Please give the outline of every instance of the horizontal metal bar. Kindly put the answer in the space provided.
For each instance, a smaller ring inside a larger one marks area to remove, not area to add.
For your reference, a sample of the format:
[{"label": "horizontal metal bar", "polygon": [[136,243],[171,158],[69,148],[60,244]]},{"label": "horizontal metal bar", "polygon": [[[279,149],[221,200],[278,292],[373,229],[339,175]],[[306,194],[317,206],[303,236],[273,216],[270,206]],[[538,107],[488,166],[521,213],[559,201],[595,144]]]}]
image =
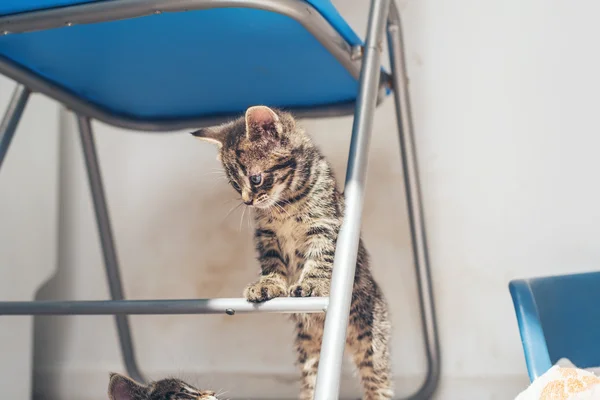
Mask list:
[{"label": "horizontal metal bar", "polygon": [[308,297],[306,298],[278,298],[259,304],[251,303],[243,298],[184,299],[178,300],[127,300],[77,301],[39,301],[17,302],[0,302],[0,316],[47,315],[149,315],[190,314],[225,314],[229,315],[253,313],[316,313],[325,312],[330,299],[326,297]]}]

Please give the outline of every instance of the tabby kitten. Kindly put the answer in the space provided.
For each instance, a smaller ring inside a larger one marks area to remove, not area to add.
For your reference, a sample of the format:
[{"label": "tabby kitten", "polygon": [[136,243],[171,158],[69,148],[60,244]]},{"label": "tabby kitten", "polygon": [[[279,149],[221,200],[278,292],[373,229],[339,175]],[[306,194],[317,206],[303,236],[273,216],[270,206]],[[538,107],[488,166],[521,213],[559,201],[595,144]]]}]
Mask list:
[{"label": "tabby kitten", "polygon": [[[254,209],[256,247],[261,268],[260,278],[245,289],[244,296],[251,302],[263,302],[276,297],[328,296],[336,241],[343,218],[344,206],[343,194],[338,191],[331,166],[290,114],[262,106],[248,108],[244,117],[218,127],[198,130],[192,135],[219,145],[220,158],[230,183],[240,195],[243,202]],[[347,338],[347,346],[358,369],[364,391],[364,399],[372,400],[391,399],[393,394],[390,379],[390,365],[388,345],[391,330],[386,302],[370,271],[368,256],[361,239],[358,255]],[[297,355],[302,372],[301,400],[311,400],[313,396],[324,324],[324,314],[295,314]]]},{"label": "tabby kitten", "polygon": [[153,382],[147,385],[143,385],[136,382],[129,378],[119,374],[111,373],[110,378],[108,393],[110,400],[218,400],[214,392],[210,391],[201,391],[186,383],[178,379],[172,378],[168,378]]}]

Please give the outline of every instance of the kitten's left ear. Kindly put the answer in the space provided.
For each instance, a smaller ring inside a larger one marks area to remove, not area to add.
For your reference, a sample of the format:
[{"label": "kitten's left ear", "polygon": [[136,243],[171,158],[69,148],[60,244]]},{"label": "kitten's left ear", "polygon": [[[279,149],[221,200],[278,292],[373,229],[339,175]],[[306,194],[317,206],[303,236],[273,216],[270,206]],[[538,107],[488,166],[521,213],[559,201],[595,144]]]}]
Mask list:
[{"label": "kitten's left ear", "polygon": [[273,110],[266,106],[254,106],[247,109],[245,116],[247,137],[251,140],[267,134],[277,137],[283,132],[283,126],[278,115]]},{"label": "kitten's left ear", "polygon": [[139,398],[139,394],[145,392],[145,387],[139,384],[133,380],[125,376],[115,373],[110,373],[110,377],[108,393],[110,400],[134,400]]}]

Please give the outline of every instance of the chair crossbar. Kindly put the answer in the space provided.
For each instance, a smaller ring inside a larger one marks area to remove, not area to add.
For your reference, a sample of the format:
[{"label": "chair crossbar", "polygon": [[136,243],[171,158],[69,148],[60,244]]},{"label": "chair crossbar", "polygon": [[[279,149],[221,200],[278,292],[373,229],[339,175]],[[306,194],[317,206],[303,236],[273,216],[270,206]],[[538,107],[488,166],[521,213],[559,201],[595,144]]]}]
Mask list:
[{"label": "chair crossbar", "polygon": [[278,298],[259,304],[249,302],[243,298],[180,299],[162,300],[139,300],[65,301],[22,301],[0,302],[0,316],[47,315],[156,315],[199,314],[224,314],[228,315],[258,313],[325,313],[329,302],[329,297],[308,297],[306,298]]}]

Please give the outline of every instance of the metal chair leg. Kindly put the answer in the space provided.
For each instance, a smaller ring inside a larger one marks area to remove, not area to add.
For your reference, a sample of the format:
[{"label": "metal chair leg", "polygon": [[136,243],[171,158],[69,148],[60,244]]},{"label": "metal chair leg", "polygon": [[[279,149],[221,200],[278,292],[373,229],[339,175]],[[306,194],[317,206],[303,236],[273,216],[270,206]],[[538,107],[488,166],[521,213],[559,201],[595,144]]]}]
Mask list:
[{"label": "metal chair leg", "polygon": [[6,111],[3,119],[0,124],[0,169],[3,162],[25,107],[30,95],[31,91],[26,87],[24,85],[18,84],[14,90],[12,97]]},{"label": "metal chair leg", "polygon": [[356,264],[365,187],[368,152],[374,112],[376,105],[380,73],[381,46],[389,8],[390,0],[372,0],[371,4],[365,49],[360,78],[358,98],[355,112],[345,186],[345,211],[344,220],[338,238],[336,248],[330,294],[330,301],[326,316],[322,346],[315,389],[314,400],[332,400],[339,399],[340,379]]},{"label": "metal chair leg", "polygon": [[[119,266],[113,236],[103,185],[90,119],[84,116],[78,116],[77,120],[88,177],[102,249],[108,283],[112,300],[123,300],[124,298]],[[138,367],[134,350],[128,317],[124,315],[115,315],[116,323],[123,360],[130,377],[140,382],[146,382]]]},{"label": "metal chair leg", "polygon": [[392,1],[387,28],[389,49],[392,72],[392,80],[399,133],[401,158],[403,166],[409,221],[418,287],[424,339],[427,361],[427,372],[425,380],[419,389],[412,395],[407,398],[413,400],[430,399],[437,388],[440,377],[440,349],[437,326],[434,299],[429,262],[427,241],[417,161],[413,133],[413,127],[406,73],[400,14],[394,1]]}]

